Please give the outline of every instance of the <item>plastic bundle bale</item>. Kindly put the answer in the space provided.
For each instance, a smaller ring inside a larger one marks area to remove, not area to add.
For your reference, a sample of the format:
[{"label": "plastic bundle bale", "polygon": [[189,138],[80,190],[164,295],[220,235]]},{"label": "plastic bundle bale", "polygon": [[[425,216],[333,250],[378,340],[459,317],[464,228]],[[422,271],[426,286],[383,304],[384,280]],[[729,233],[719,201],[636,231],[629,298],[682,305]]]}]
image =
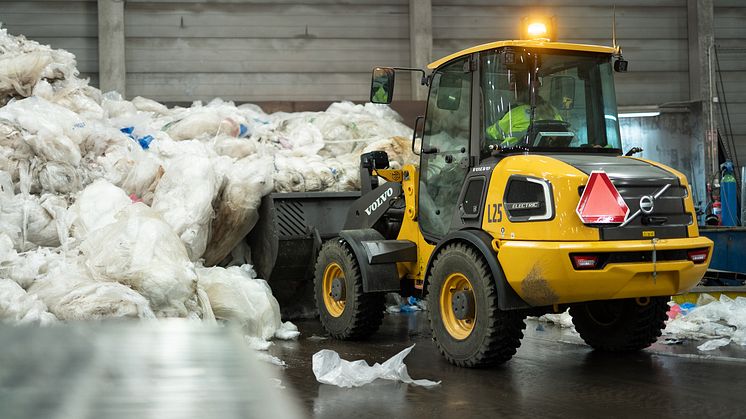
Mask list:
[{"label": "plastic bundle bale", "polygon": [[412,139],[399,136],[392,137],[375,141],[369,144],[363,149],[362,153],[367,153],[373,151],[385,151],[389,157],[389,163],[392,168],[399,169],[407,164],[417,164],[417,157],[412,151]]},{"label": "plastic bundle bale", "polygon": [[10,96],[28,96],[40,79],[54,80],[74,78],[78,74],[74,55],[64,50],[55,50],[46,45],[42,45],[34,41],[28,40],[22,36],[13,36],[7,33],[6,29],[0,27],[0,104],[4,104]]},{"label": "plastic bundle bale", "polygon": [[281,188],[289,188],[293,191],[322,191],[331,188],[336,182],[334,171],[320,156],[316,155],[304,157],[292,156],[284,156],[276,155],[276,169],[275,176],[276,184]]},{"label": "plastic bundle bale", "polygon": [[118,283],[108,282],[98,282],[93,280],[76,258],[57,260],[51,263],[48,272],[35,280],[28,290],[29,295],[37,296],[46,304],[50,311],[60,320],[95,320],[115,318],[133,318],[154,319],[155,315],[144,297],[128,287]]},{"label": "plastic bundle bale", "polygon": [[85,263],[95,280],[117,282],[131,287],[147,298],[158,317],[185,317],[190,310],[190,305],[196,305],[196,274],[182,242],[169,225],[152,209],[141,203],[134,203],[118,213],[116,222],[92,232],[88,236],[79,246],[85,257]]},{"label": "plastic bundle bale", "polygon": [[345,155],[341,155],[336,158],[326,159],[325,161],[329,166],[335,176],[336,180],[333,190],[338,191],[343,191],[360,190],[360,156],[357,152]]},{"label": "plastic bundle bale", "polygon": [[204,136],[212,137],[218,134],[224,118],[214,109],[210,108],[199,108],[201,109],[191,111],[182,118],[164,127],[164,129],[173,140],[179,141],[198,138]]},{"label": "plastic bundle bale", "polygon": [[40,198],[33,195],[18,194],[10,198],[0,196],[0,225],[5,225],[11,234],[16,248],[23,251],[32,249],[38,246],[60,246],[60,241],[56,220],[57,210],[64,211],[66,204],[65,199],[59,196],[46,194]]},{"label": "plastic bundle bale", "polygon": [[223,156],[227,156],[236,159],[244,158],[257,153],[261,147],[256,139],[238,138],[226,135],[221,135],[214,139],[214,149],[217,154]]},{"label": "plastic bundle bale", "polygon": [[146,98],[138,96],[131,100],[132,105],[134,105],[137,110],[143,112],[149,112],[155,115],[162,116],[169,115],[171,112],[168,107],[162,104],[151,99]]},{"label": "plastic bundle bale", "polygon": [[51,313],[47,309],[46,305],[35,295],[30,295],[16,283],[9,279],[0,279],[0,322],[8,323],[18,325],[28,324],[45,326],[56,322],[57,318]]},{"label": "plastic bundle bale", "polygon": [[18,284],[24,289],[28,289],[36,278],[44,274],[48,269],[49,263],[62,257],[57,253],[53,252],[50,248],[41,247],[31,251],[21,253],[11,260],[0,263],[0,277],[9,278]]},{"label": "plastic bundle bale", "polygon": [[315,116],[296,116],[285,121],[283,125],[282,134],[280,141],[286,148],[293,151],[298,155],[316,155],[324,146],[324,136],[320,130],[312,122]]},{"label": "plastic bundle bale", "polygon": [[103,179],[98,179],[83,190],[79,195],[69,211],[69,222],[71,226],[73,236],[79,239],[83,239],[91,232],[116,222],[116,216],[121,210],[130,205],[132,201],[123,190]]},{"label": "plastic bundle bale", "polygon": [[129,196],[133,194],[147,204],[152,203],[153,195],[158,182],[164,173],[162,160],[154,152],[143,150],[134,142],[129,139],[122,143],[116,143],[107,148],[104,154],[91,161],[84,161],[85,172],[104,179],[115,185],[120,186]]},{"label": "plastic bundle bale", "polygon": [[299,169],[302,167],[292,156],[287,156],[279,153],[274,156],[274,190],[278,192],[301,192],[306,191],[305,178]]},{"label": "plastic bundle bale", "polygon": [[33,151],[23,138],[23,129],[15,122],[3,119],[0,119],[0,170],[7,172],[17,181],[19,176],[18,169],[20,161],[27,161],[35,156]]},{"label": "plastic bundle bale", "polygon": [[27,97],[31,95],[34,86],[42,76],[46,67],[52,63],[52,58],[50,55],[37,51],[27,53],[4,55],[0,55],[0,104],[5,104],[11,97]]},{"label": "plastic bundle bale", "polygon": [[73,78],[55,82],[54,86],[45,80],[39,81],[33,91],[33,96],[41,97],[51,102],[66,108],[74,112],[84,119],[93,120],[100,120],[106,118],[107,114],[101,105],[101,94],[99,90],[88,85],[88,79],[83,79]]},{"label": "plastic bundle bale", "polygon": [[137,113],[137,108],[133,103],[124,99],[118,92],[112,91],[103,94],[102,96],[101,105],[109,118],[113,118],[128,114],[133,114]]},{"label": "plastic bundle bale", "polygon": [[23,129],[23,138],[37,156],[45,161],[52,161],[65,162],[77,167],[80,162],[81,156],[79,146],[89,134],[84,121],[75,113],[63,107],[52,103],[38,97],[31,97],[26,99],[12,102],[0,109],[0,118],[13,122]]},{"label": "plastic bundle bale", "polygon": [[203,156],[182,156],[170,161],[155,191],[152,208],[159,213],[181,239],[185,246],[191,260],[196,261],[203,255],[206,247],[210,226],[213,216],[212,203],[218,191],[219,186],[217,177],[208,158]]},{"label": "plastic bundle bale", "polygon": [[81,189],[81,181],[78,170],[73,166],[68,163],[51,161],[42,164],[41,168],[38,173],[38,179],[42,191],[54,194],[68,194],[76,192]]},{"label": "plastic bundle bale", "polygon": [[231,251],[251,230],[258,220],[258,210],[262,197],[272,191],[274,185],[272,175],[274,167],[272,160],[264,156],[254,155],[235,162],[226,177],[223,187],[218,196],[218,203],[215,216],[212,222],[210,237],[204,255],[205,265],[209,266],[219,263],[229,255]]},{"label": "plastic bundle bale", "polygon": [[219,267],[197,269],[199,285],[206,291],[216,319],[227,321],[239,324],[247,335],[261,338],[266,340],[272,338],[281,327],[280,312],[279,305],[266,281],[257,278],[250,264],[240,267],[223,268]]}]

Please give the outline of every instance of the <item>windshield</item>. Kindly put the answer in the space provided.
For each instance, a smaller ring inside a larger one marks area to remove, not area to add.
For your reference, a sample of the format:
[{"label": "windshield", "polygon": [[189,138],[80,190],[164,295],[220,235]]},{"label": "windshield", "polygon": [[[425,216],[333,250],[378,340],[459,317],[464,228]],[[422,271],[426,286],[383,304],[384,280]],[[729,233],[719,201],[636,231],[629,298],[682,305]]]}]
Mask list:
[{"label": "windshield", "polygon": [[575,51],[543,50],[538,51],[521,48],[504,48],[499,50],[489,51],[481,55],[483,114],[483,150],[514,148],[551,150],[580,149],[584,151],[620,151],[621,147],[610,55],[605,54],[583,53]]}]

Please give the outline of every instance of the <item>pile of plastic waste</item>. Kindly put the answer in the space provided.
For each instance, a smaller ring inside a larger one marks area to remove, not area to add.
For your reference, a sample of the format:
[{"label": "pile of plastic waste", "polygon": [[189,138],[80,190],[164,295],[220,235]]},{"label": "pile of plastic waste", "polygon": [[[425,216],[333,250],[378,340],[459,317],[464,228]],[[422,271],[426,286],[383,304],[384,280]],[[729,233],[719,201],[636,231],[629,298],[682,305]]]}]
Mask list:
[{"label": "pile of plastic waste", "polygon": [[0,30],[0,321],[42,324],[71,319],[187,317],[208,321],[227,320],[242,324],[248,335],[267,339],[275,335],[294,336],[293,325],[280,323],[279,308],[267,284],[256,276],[244,257],[230,255],[256,223],[261,197],[273,191],[353,190],[359,187],[359,156],[362,151],[388,150],[393,167],[414,160],[409,147],[411,131],[387,105],[334,103],[324,112],[281,113],[267,114],[254,104],[239,105],[216,99],[207,104],[196,102],[189,108],[170,108],[142,96],[127,101],[115,92],[103,93],[80,78],[73,55]]},{"label": "pile of plastic waste", "polygon": [[734,343],[746,347],[746,298],[740,296],[734,299],[722,294],[718,300],[708,294],[701,294],[696,304],[686,303],[679,305],[674,302],[668,303],[671,307],[668,313],[669,317],[664,334],[667,340],[676,342],[683,339],[707,340],[697,347],[702,351],[708,351]]}]

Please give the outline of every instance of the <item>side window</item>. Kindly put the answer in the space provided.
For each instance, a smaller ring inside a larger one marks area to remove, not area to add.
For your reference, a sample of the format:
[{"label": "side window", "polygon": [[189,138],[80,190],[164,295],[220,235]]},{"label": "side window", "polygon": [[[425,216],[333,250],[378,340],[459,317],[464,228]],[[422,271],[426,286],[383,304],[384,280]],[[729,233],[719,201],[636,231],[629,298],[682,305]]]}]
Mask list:
[{"label": "side window", "polygon": [[424,233],[438,237],[445,235],[448,231],[466,173],[469,152],[471,101],[471,85],[472,73],[468,71],[467,59],[463,58],[448,65],[434,73],[429,94],[421,159],[420,192],[419,202],[420,210],[420,227]]}]

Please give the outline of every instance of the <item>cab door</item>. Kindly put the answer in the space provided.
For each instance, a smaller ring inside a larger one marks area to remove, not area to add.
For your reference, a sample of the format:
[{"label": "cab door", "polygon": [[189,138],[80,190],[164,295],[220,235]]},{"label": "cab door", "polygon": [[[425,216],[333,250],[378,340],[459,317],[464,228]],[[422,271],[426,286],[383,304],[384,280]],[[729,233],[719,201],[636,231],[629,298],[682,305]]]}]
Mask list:
[{"label": "cab door", "polygon": [[419,203],[419,224],[424,237],[435,241],[449,232],[453,215],[457,208],[457,202],[469,164],[469,155],[472,82],[472,73],[469,69],[468,56],[452,62],[435,71],[432,76],[427,108],[420,166]]}]

